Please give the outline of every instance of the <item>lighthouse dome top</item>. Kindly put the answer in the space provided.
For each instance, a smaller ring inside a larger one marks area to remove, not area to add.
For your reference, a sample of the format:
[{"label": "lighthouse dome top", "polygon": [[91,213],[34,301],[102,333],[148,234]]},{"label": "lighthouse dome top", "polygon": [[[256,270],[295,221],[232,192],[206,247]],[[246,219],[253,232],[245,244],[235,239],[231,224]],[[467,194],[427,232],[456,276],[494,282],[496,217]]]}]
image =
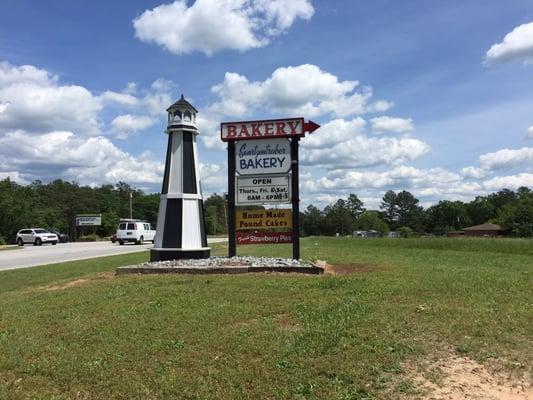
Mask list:
[{"label": "lighthouse dome top", "polygon": [[168,113],[168,125],[190,125],[195,126],[196,122],[196,115],[198,111],[195,107],[186,100],[182,94],[180,99],[173,104],[166,110]]}]

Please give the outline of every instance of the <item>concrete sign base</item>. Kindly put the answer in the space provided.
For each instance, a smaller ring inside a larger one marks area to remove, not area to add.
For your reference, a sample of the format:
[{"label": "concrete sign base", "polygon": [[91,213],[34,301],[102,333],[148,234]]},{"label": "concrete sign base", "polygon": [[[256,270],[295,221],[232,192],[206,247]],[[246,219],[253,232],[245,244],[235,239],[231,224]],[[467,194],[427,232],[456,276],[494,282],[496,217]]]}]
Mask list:
[{"label": "concrete sign base", "polygon": [[207,247],[206,248],[202,248],[190,250],[179,249],[165,248],[154,248],[150,249],[150,259],[152,262],[157,261],[165,261],[181,259],[188,259],[209,258],[211,248]]}]

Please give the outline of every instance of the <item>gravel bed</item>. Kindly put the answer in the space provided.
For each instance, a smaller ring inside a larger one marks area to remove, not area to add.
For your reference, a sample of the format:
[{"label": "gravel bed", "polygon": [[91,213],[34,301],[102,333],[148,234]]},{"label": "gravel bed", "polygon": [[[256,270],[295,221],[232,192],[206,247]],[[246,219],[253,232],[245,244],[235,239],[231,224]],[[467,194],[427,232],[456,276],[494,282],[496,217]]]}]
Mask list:
[{"label": "gravel bed", "polygon": [[185,267],[190,268],[210,268],[239,266],[260,267],[276,268],[291,267],[296,268],[300,267],[303,268],[316,267],[312,264],[303,262],[299,260],[280,258],[244,256],[229,257],[212,257],[204,259],[182,259],[169,261],[147,262],[138,265],[142,268],[181,268]]}]

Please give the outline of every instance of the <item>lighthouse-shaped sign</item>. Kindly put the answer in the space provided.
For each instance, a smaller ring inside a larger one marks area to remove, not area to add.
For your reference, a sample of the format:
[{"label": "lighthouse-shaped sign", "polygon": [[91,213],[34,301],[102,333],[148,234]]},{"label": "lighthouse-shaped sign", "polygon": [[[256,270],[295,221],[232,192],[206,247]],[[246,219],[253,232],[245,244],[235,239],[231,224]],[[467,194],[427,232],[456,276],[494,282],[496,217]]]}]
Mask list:
[{"label": "lighthouse-shaped sign", "polygon": [[150,252],[150,261],[155,261],[190,258],[206,258],[210,256],[210,249],[207,245],[207,241],[203,208],[203,200],[200,184],[196,138],[199,133],[196,126],[196,117],[197,111],[182,95],[181,99],[168,108],[168,126],[166,132],[168,136],[168,141],[164,174],[157,224],[157,231],[154,242],[154,247]]}]

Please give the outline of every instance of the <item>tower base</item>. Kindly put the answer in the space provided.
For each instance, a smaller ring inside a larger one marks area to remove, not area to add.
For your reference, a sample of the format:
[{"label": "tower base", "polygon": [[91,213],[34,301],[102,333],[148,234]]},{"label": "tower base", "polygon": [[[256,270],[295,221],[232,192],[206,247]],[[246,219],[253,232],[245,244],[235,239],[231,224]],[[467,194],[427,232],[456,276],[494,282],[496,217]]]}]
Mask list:
[{"label": "tower base", "polygon": [[193,249],[163,248],[154,248],[150,249],[150,262],[161,261],[167,261],[179,259],[200,259],[209,258],[211,249],[212,248],[206,247],[205,248]]}]

